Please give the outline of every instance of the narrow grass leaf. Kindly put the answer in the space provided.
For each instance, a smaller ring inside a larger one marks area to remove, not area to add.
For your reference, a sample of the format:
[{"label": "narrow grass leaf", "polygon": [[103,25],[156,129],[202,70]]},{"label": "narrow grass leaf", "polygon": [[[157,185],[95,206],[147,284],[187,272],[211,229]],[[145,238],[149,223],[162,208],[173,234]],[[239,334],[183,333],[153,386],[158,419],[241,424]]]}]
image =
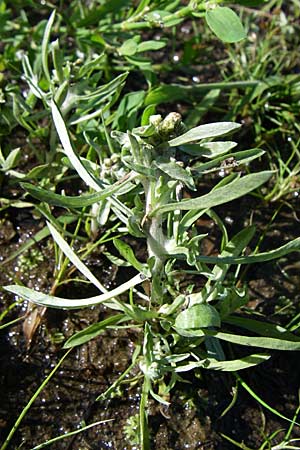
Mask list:
[{"label": "narrow grass leaf", "polygon": [[131,288],[143,282],[146,278],[143,274],[138,274],[125,283],[110,291],[101,295],[82,299],[69,299],[57,297],[41,293],[37,291],[21,286],[15,285],[5,286],[4,289],[25,299],[42,306],[65,309],[77,309],[97,305],[105,302],[125,292]]},{"label": "narrow grass leaf", "polygon": [[66,352],[53,369],[38,388],[28,402],[21,412],[4,442],[1,447],[0,450],[5,450],[9,444],[14,435],[18,428],[21,422],[36,399],[39,395],[62,364],[69,353],[70,353],[71,349]]},{"label": "narrow grass leaf", "polygon": [[102,321],[91,325],[84,329],[78,332],[69,338],[64,345],[63,348],[70,348],[76,346],[81,345],[95,338],[105,331],[109,327],[121,321],[126,319],[126,315],[125,317],[124,314],[117,314]]},{"label": "narrow grass leaf", "polygon": [[236,130],[242,126],[238,123],[232,122],[218,122],[216,123],[212,123],[198,126],[179,136],[169,141],[169,145],[172,147],[181,145],[207,138],[210,138],[219,136],[223,136]]},{"label": "narrow grass leaf", "polygon": [[[0,262],[0,266],[6,264],[11,261],[17,257],[21,254],[25,252],[34,245],[50,235],[50,231],[48,227],[46,226],[43,228],[25,242],[15,251],[10,254],[4,261]],[[57,219],[59,223],[64,223],[66,224],[74,222],[78,218],[74,216],[64,216]],[[63,221],[61,220],[64,219]]]},{"label": "narrow grass leaf", "polygon": [[74,436],[91,428],[100,425],[113,421],[115,419],[108,419],[100,421],[99,421],[85,426],[75,430],[56,437],[36,446],[30,450],[39,450],[55,443],[63,439],[68,438]]},{"label": "narrow grass leaf", "polygon": [[270,406],[254,392],[246,382],[241,378],[239,374],[236,373],[235,375],[241,386],[257,401],[264,407],[271,412],[281,418],[285,420],[298,426],[300,426],[300,424],[294,420],[292,420],[288,418]]},{"label": "narrow grass leaf", "polygon": [[107,292],[107,290],[100,282],[91,272],[86,265],[82,262],[69,245],[52,225],[48,221],[47,223],[48,227],[54,240],[62,251],[79,271],[93,284],[103,293]]}]

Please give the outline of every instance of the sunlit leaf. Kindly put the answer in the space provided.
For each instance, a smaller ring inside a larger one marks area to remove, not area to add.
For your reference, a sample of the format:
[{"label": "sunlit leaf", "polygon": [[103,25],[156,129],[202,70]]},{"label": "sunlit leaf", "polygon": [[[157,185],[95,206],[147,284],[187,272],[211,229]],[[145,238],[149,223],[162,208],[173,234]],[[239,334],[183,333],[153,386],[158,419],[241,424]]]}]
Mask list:
[{"label": "sunlit leaf", "polygon": [[271,171],[263,171],[256,173],[250,174],[243,177],[238,177],[228,184],[217,189],[215,189],[204,195],[193,199],[185,199],[181,201],[167,204],[158,207],[153,210],[150,215],[154,216],[159,213],[160,214],[171,211],[178,210],[205,209],[211,208],[231,201],[243,196],[257,188],[267,181],[275,173]]},{"label": "sunlit leaf", "polygon": [[210,138],[219,136],[223,136],[236,130],[242,126],[238,123],[232,122],[218,122],[216,123],[212,123],[198,126],[179,136],[169,141],[169,144],[171,147],[186,144],[191,142],[195,142],[206,138]]},{"label": "sunlit leaf", "polygon": [[225,42],[231,43],[240,41],[246,37],[246,33],[240,20],[236,13],[231,9],[227,7],[220,7],[218,6],[211,9],[208,9],[205,16],[207,24],[216,35],[220,39]]},{"label": "sunlit leaf", "polygon": [[4,289],[17,295],[27,300],[40,305],[54,308],[71,309],[77,309],[92,306],[103,303],[125,292],[136,285],[141,283],[145,280],[145,276],[142,274],[138,274],[133,278],[114,289],[103,294],[93,297],[82,299],[69,299],[57,297],[45,294],[39,292],[22,286],[14,285],[5,286]]},{"label": "sunlit leaf", "polygon": [[208,304],[197,304],[178,314],[175,323],[175,328],[186,329],[198,329],[212,327],[220,327],[220,317],[216,309],[212,306]]}]

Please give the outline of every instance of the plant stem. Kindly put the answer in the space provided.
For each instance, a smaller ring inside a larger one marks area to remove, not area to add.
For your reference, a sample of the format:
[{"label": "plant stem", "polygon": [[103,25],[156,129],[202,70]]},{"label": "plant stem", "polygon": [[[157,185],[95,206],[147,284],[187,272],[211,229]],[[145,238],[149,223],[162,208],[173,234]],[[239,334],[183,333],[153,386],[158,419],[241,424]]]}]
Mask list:
[{"label": "plant stem", "polygon": [[150,388],[150,382],[149,378],[145,376],[143,385],[142,390],[140,404],[140,438],[141,450],[150,450],[150,445],[148,428],[147,421],[147,414],[146,410]]}]

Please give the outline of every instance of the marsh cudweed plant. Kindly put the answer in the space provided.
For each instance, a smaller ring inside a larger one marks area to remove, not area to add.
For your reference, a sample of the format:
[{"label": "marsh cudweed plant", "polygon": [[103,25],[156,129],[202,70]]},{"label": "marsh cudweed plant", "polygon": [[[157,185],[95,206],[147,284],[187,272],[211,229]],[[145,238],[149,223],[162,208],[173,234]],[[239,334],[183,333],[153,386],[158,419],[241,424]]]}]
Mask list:
[{"label": "marsh cudweed plant", "polygon": [[[43,201],[66,208],[79,208],[107,203],[110,214],[121,222],[125,235],[144,240],[147,250],[146,263],[138,260],[131,246],[121,238],[114,239],[114,244],[121,257],[138,272],[131,279],[111,291],[107,291],[82,262],[53,224],[48,224],[52,236],[61,249],[82,274],[102,292],[99,296],[83,299],[66,299],[36,292],[25,287],[7,285],[5,289],[28,300],[47,307],[73,309],[103,304],[112,310],[110,317],[83,330],[71,337],[63,347],[68,348],[82,344],[98,336],[108,328],[140,327],[143,336],[134,353],[131,366],[100,398],[105,399],[135,366],[139,367],[143,380],[140,405],[139,436],[141,448],[149,448],[149,437],[147,429],[147,402],[149,396],[168,407],[170,399],[170,391],[185,372],[196,369],[236,371],[262,363],[270,357],[268,349],[299,350],[300,340],[284,329],[268,323],[268,336],[261,324],[252,318],[243,319],[234,313],[248,301],[246,288],[228,280],[228,271],[233,269],[238,280],[238,267],[242,264],[263,262],[299,249],[299,238],[269,252],[242,256],[256,231],[253,225],[240,230],[236,235],[229,237],[222,219],[213,211],[214,207],[236,199],[258,188],[272,176],[272,172],[265,171],[243,175],[245,166],[265,153],[259,149],[235,151],[236,142],[223,140],[223,136],[238,130],[241,125],[230,122],[205,124],[187,131],[178,113],[173,112],[163,118],[159,115],[151,115],[145,125],[126,132],[113,131],[112,136],[115,147],[119,146],[119,151],[113,162],[108,160],[104,180],[99,179],[91,166],[86,165],[73,148],[62,116],[56,104],[52,101],[52,115],[64,152],[78,174],[94,192],[77,197],[62,196],[23,182],[23,187],[33,196]],[[196,223],[204,214],[213,219],[223,235],[219,256],[213,257],[202,255],[201,242],[206,235],[199,234]],[[228,158],[234,161],[234,168],[205,195],[197,195],[197,184],[207,173],[218,172]],[[261,353],[251,353],[243,358],[227,359],[226,342],[264,349]],[[118,181],[110,171],[116,163],[121,177]],[[234,332],[235,327],[251,331],[255,336]],[[204,279],[201,289],[193,279],[193,274]],[[191,281],[187,287],[182,281],[187,275]],[[185,198],[184,192],[191,192],[190,198]]]}]

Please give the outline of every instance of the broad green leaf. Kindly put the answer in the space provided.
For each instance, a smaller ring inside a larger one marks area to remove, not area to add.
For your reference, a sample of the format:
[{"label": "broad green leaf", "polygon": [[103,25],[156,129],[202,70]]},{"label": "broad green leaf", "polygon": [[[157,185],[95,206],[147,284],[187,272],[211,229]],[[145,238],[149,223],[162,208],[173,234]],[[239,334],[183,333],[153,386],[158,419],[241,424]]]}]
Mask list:
[{"label": "broad green leaf", "polygon": [[97,305],[105,302],[123,293],[137,285],[143,282],[147,278],[142,274],[138,274],[133,278],[114,289],[98,296],[82,299],[69,299],[57,297],[41,293],[37,291],[21,286],[15,285],[5,286],[4,289],[17,295],[27,300],[42,306],[64,309],[77,309]]},{"label": "broad green leaf", "polygon": [[192,370],[196,368],[203,368],[211,370],[228,371],[230,372],[235,371],[246,369],[250,367],[255,366],[263,362],[267,361],[270,357],[270,355],[264,354],[254,354],[235,360],[219,361],[215,359],[209,358],[202,361],[196,362],[191,362],[187,364],[180,366],[176,367],[175,371],[178,373],[187,371]]},{"label": "broad green leaf", "polygon": [[113,242],[115,246],[123,258],[127,261],[137,270],[142,273],[147,277],[149,277],[150,273],[148,267],[137,260],[134,254],[133,250],[128,244],[123,241],[119,239],[114,239]]},{"label": "broad green leaf", "polygon": [[102,321],[91,325],[84,329],[76,333],[67,340],[62,348],[70,348],[76,346],[81,345],[95,338],[105,331],[109,327],[127,318],[123,314],[117,314]]},{"label": "broad green leaf", "polygon": [[221,7],[217,6],[217,7],[207,10],[205,17],[208,25],[218,38],[225,42],[231,43],[240,41],[246,37],[246,33],[240,20],[236,13],[231,9],[227,7]]},{"label": "broad green leaf", "polygon": [[151,41],[146,41],[138,44],[137,52],[141,52],[152,51],[158,50],[166,46],[166,42],[159,40],[161,41],[149,40]]},{"label": "broad green leaf", "polygon": [[207,194],[193,199],[185,199],[181,201],[167,204],[155,208],[149,215],[150,216],[176,210],[207,209],[208,209],[234,200],[245,195],[259,187],[269,179],[273,175],[274,171],[264,171],[256,173],[250,174],[243,177],[238,177],[226,185],[211,191]]},{"label": "broad green leaf", "polygon": [[5,158],[0,147],[0,166],[1,164],[0,170],[5,172],[15,167],[18,163],[19,159],[21,155],[20,150],[22,149],[18,148],[14,149],[10,151],[7,157],[8,158]]},{"label": "broad green leaf", "polygon": [[165,162],[161,162],[157,160],[158,161],[154,161],[155,166],[157,167],[166,174],[170,176],[173,179],[178,180],[185,184],[188,188],[192,190],[196,190],[196,189],[192,175],[190,174],[188,170],[181,167],[174,161]]},{"label": "broad green leaf", "polygon": [[212,327],[220,327],[220,317],[216,309],[212,306],[208,304],[197,304],[179,313],[175,321],[175,327],[182,329],[198,329]]},{"label": "broad green leaf", "polygon": [[54,240],[62,251],[69,259],[78,270],[93,284],[103,293],[107,292],[107,289],[100,282],[91,272],[86,265],[82,262],[69,245],[52,225],[48,221],[47,223],[48,227]]},{"label": "broad green leaf", "polygon": [[138,44],[134,38],[126,41],[125,41],[119,49],[118,51],[120,55],[127,56],[131,56],[135,54],[137,52],[138,48]]},{"label": "broad green leaf", "polygon": [[179,136],[169,141],[169,145],[172,147],[181,145],[197,141],[208,138],[211,138],[219,136],[223,136],[236,130],[242,126],[238,123],[232,122],[215,122],[217,123],[212,123],[198,126]]},{"label": "broad green leaf", "polygon": [[137,176],[132,174],[124,180],[121,180],[110,186],[104,189],[99,192],[92,194],[85,194],[78,196],[63,196],[33,185],[28,183],[20,183],[23,189],[29,192],[30,195],[39,200],[46,203],[67,208],[82,208],[99,202],[105,199],[113,194],[115,194]]},{"label": "broad green leaf", "polygon": [[237,146],[237,143],[230,141],[216,141],[214,142],[210,142],[199,144],[191,144],[183,145],[180,150],[188,154],[193,156],[204,157],[211,159],[225,154],[233,148]]}]

